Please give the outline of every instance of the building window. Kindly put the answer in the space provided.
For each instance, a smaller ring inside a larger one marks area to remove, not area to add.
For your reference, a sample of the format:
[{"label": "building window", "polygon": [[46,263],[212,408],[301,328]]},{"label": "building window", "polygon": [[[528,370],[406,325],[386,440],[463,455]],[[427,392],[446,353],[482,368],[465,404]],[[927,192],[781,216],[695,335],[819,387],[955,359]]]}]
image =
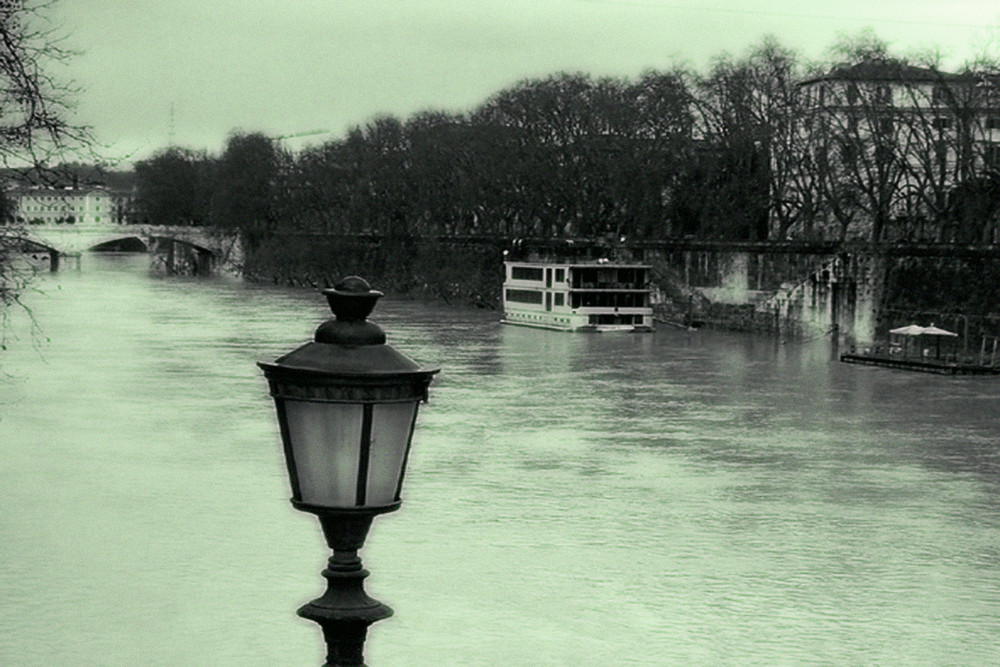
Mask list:
[{"label": "building window", "polygon": [[878,145],[875,149],[875,154],[876,164],[883,167],[887,166],[893,162],[894,154],[892,147],[887,145]]},{"label": "building window", "polygon": [[853,105],[858,101],[859,95],[859,91],[856,83],[852,83],[848,84],[847,91],[847,95],[846,95],[848,104]]},{"label": "building window", "polygon": [[986,129],[1000,129],[1000,116],[989,116],[986,121]]},{"label": "building window", "polygon": [[940,130],[947,129],[951,126],[950,118],[944,117],[937,117],[932,120],[932,125],[934,128]]},{"label": "building window", "polygon": [[841,143],[840,151],[841,155],[840,155],[842,163],[848,166],[852,166],[856,163],[857,155],[856,147],[852,144],[847,142]]},{"label": "building window", "polygon": [[944,84],[936,84],[932,91],[932,102],[935,104],[942,104],[948,101],[949,95],[948,87]]},{"label": "building window", "polygon": [[990,142],[985,145],[984,156],[984,163],[987,169],[996,171],[1000,171],[1000,142]]},{"label": "building window", "polygon": [[947,142],[935,142],[935,155],[937,160],[938,168],[942,175],[943,175],[947,168],[947,158],[949,150],[949,146]]}]

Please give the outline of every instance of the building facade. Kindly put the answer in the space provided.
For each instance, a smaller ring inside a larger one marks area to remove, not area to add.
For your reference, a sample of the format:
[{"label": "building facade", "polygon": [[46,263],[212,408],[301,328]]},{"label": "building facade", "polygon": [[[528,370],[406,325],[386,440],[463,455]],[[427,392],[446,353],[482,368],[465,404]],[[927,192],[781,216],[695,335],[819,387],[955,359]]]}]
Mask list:
[{"label": "building facade", "polygon": [[1000,178],[1000,86],[997,77],[969,72],[954,74],[885,59],[839,67],[799,84],[801,111],[796,131],[794,168],[780,199],[803,208],[801,220],[789,230],[789,236],[881,240],[998,242],[1000,192],[993,192]]},{"label": "building facade", "polygon": [[14,214],[16,221],[25,224],[70,224],[111,226],[125,221],[119,210],[117,199],[112,192],[102,187],[78,188],[71,187],[59,188],[35,187],[23,187],[12,190],[9,195],[14,204]]}]

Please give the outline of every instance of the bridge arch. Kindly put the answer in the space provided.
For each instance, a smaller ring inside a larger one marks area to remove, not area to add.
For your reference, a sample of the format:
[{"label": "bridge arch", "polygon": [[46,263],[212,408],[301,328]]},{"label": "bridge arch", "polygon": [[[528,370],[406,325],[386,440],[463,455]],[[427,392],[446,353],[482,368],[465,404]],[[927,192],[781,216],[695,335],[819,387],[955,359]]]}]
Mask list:
[{"label": "bridge arch", "polygon": [[217,252],[189,240],[172,236],[152,234],[150,236],[149,251],[154,254],[154,265],[170,274],[205,275],[211,274],[215,268],[219,257]]},{"label": "bridge arch", "polygon": [[46,241],[29,235],[19,234],[10,238],[15,244],[21,246],[17,249],[24,255],[28,255],[36,261],[48,262],[50,271],[57,271],[59,267],[60,257],[67,254]]},{"label": "bridge arch", "polygon": [[61,251],[50,243],[42,239],[36,238],[30,235],[19,235],[11,237],[15,243],[19,243],[21,252],[54,252],[59,253]]},{"label": "bridge arch", "polygon": [[152,246],[160,242],[169,242],[190,247],[196,251],[202,253],[216,254],[215,251],[191,240],[170,235],[158,234],[151,234],[149,238]]},{"label": "bridge arch", "polygon": [[150,248],[150,244],[148,239],[136,234],[128,235],[101,241],[88,247],[86,251],[100,252],[123,248],[125,252],[148,252]]}]

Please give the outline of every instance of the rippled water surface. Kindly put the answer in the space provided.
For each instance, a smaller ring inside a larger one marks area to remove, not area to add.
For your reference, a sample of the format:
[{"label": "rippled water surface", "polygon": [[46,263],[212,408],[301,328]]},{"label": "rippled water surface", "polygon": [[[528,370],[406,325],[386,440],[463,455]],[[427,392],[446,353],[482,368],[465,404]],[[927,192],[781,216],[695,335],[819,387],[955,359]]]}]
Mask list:
[{"label": "rippled water surface", "polygon": [[[711,332],[659,331],[651,335],[576,335],[500,326],[496,313],[385,298],[374,315],[395,346],[424,363],[443,366],[420,418],[401,511],[377,519],[364,552],[371,593],[394,607],[397,615],[372,627],[366,653],[369,665],[991,664],[1000,651],[1000,379],[939,377],[838,364],[825,342],[781,345],[770,339]],[[323,652],[317,627],[294,616],[298,605],[320,593],[326,550],[314,518],[291,510],[270,398],[254,362],[276,356],[306,340],[326,312],[317,294],[227,281],[151,277],[143,256],[86,256],[81,270],[43,277],[28,299],[42,332],[35,346],[24,314],[14,315],[15,340],[0,363],[0,665],[319,665]]]}]

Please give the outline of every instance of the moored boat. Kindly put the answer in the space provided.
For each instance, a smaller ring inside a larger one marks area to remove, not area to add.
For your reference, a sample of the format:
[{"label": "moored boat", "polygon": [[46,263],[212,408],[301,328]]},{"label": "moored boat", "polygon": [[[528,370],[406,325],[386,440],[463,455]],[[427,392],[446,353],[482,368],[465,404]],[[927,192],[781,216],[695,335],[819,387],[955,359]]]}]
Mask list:
[{"label": "moored boat", "polygon": [[612,261],[608,259],[530,258],[522,261],[504,261],[505,279],[502,290],[504,323],[556,330],[606,332],[616,331],[639,332],[652,331],[653,313],[651,305],[650,266],[640,263]]}]

